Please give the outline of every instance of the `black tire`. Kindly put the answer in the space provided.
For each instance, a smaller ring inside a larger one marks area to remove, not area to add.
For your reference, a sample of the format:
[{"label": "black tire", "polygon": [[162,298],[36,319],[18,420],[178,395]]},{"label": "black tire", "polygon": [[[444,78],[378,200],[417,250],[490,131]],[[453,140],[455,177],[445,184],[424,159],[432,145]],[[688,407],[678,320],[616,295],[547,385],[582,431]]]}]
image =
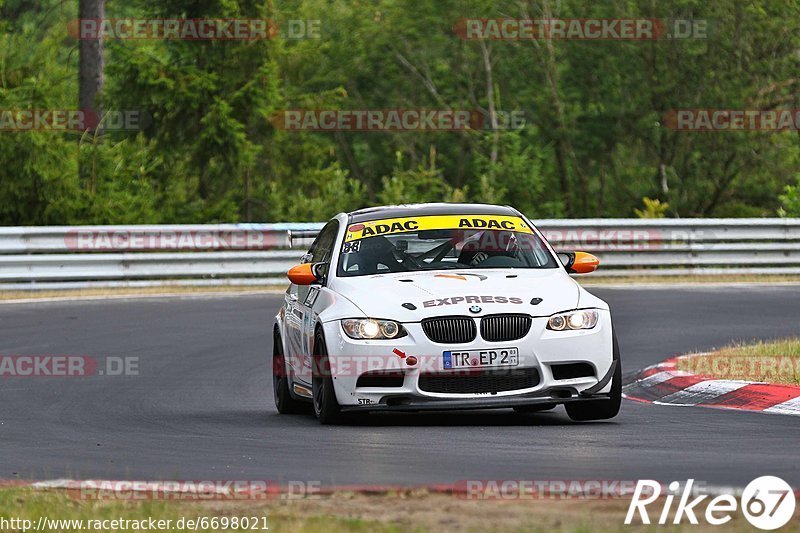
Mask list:
[{"label": "black tire", "polygon": [[327,348],[322,332],[319,330],[315,333],[312,382],[313,403],[314,412],[319,422],[324,425],[331,425],[339,423],[343,420],[340,406],[336,398],[328,358]]},{"label": "black tire", "polygon": [[533,413],[551,410],[555,408],[557,404],[553,403],[545,403],[541,404],[522,406],[518,406],[513,408],[515,412],[520,413]]},{"label": "black tire", "polygon": [[280,414],[296,414],[303,413],[308,411],[308,404],[292,397],[289,388],[289,382],[286,362],[283,352],[281,340],[279,335],[276,331],[274,337],[272,363],[274,400],[277,409]]},{"label": "black tire", "polygon": [[621,404],[622,388],[622,372],[618,342],[614,333],[613,335],[613,356],[616,366],[612,379],[612,384],[609,399],[572,402],[565,403],[565,407],[568,415],[573,421],[583,421],[602,420],[614,418],[619,412]]}]

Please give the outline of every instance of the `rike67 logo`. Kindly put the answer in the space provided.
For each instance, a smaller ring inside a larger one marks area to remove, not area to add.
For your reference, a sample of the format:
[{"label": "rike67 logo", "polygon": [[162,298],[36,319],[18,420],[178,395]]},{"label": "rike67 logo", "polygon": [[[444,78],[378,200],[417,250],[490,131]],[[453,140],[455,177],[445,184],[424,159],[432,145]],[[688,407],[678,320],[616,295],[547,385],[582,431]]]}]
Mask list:
[{"label": "rike67 logo", "polygon": [[[791,486],[782,479],[774,476],[762,476],[750,482],[742,492],[739,502],[733,494],[719,494],[709,500],[710,494],[699,494],[693,488],[694,480],[689,478],[683,486],[677,481],[670,483],[663,499],[663,506],[654,522],[660,525],[667,525],[672,514],[671,524],[682,524],[685,520],[694,525],[700,524],[698,517],[703,518],[708,525],[722,525],[728,523],[739,509],[751,525],[762,530],[774,530],[786,525],[795,513],[795,495]],[[662,488],[660,483],[650,480],[640,480],[637,484],[624,522],[627,526],[636,522],[636,514],[641,524],[651,524],[650,511],[658,511],[661,504]],[[677,496],[678,502],[673,514],[673,504]]]}]

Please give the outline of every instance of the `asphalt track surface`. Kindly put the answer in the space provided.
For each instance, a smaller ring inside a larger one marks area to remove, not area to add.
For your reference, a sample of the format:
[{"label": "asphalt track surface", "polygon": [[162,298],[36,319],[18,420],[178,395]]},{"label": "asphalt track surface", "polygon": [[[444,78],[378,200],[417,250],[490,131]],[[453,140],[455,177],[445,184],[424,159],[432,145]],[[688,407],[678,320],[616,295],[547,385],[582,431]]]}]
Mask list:
[{"label": "asphalt track surface", "polygon": [[[139,358],[139,375],[59,378],[0,377],[0,478],[163,479],[226,479],[292,481],[319,481],[323,484],[400,484],[450,483],[467,479],[656,479],[662,481],[694,479],[711,484],[740,486],[761,475],[777,475],[800,487],[800,464],[796,447],[800,439],[800,417],[623,402],[621,416],[609,422],[576,424],[568,420],[562,406],[547,414],[518,415],[509,410],[448,413],[369,415],[351,426],[321,427],[311,415],[281,416],[274,409],[271,390],[269,326],[282,298],[280,295],[0,305],[0,354],[69,354]],[[593,289],[612,306],[626,373],[682,352],[707,349],[735,340],[800,335],[800,286],[670,289]]]}]

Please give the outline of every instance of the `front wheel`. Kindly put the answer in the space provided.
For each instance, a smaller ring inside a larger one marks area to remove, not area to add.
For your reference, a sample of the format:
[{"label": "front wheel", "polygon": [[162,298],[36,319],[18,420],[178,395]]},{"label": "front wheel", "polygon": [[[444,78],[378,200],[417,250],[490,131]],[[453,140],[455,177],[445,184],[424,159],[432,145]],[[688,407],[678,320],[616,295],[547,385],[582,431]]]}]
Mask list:
[{"label": "front wheel", "polygon": [[609,399],[584,401],[574,402],[565,404],[566,411],[569,417],[575,421],[580,421],[603,420],[613,418],[618,414],[621,406],[622,386],[622,373],[618,343],[614,333],[613,338],[614,361],[616,362],[616,367],[612,379],[612,384]]},{"label": "front wheel", "polygon": [[312,380],[313,405],[315,414],[319,422],[324,425],[338,424],[342,418],[341,408],[336,398],[326,344],[322,332],[318,331],[315,336],[314,349],[314,364]]}]

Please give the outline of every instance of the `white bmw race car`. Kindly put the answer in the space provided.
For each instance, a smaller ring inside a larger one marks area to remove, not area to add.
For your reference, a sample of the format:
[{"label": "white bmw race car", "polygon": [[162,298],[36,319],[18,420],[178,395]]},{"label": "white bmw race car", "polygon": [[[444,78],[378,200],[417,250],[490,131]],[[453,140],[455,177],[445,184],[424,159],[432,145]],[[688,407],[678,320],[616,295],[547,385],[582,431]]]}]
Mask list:
[{"label": "white bmw race car", "polygon": [[616,417],[621,403],[621,364],[608,305],[582,288],[568,274],[595,271],[598,259],[584,252],[556,253],[530,221],[512,207],[468,204],[422,204],[370,208],[335,216],[321,229],[304,259],[287,273],[291,283],[274,324],[273,365],[274,398],[280,414],[307,411],[310,402],[321,424],[335,423],[351,412],[510,408],[523,412],[547,410],[563,403],[572,420],[595,420]]}]

